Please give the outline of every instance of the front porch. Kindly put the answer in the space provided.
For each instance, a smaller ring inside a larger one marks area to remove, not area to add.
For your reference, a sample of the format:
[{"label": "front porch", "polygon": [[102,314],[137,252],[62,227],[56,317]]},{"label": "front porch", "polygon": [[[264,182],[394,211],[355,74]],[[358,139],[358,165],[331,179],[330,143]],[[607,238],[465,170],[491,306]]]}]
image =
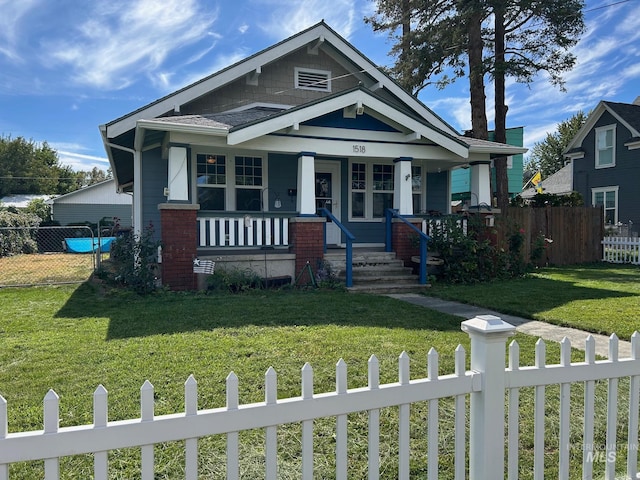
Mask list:
[{"label": "front porch", "polygon": [[[332,271],[349,288],[356,290],[379,291],[415,290],[426,285],[426,265],[428,257],[426,249],[427,234],[447,217],[416,216],[406,219],[392,209],[384,227],[384,231],[375,242],[361,242],[327,210],[321,209],[322,216],[298,216],[260,212],[256,215],[249,214],[218,216],[199,215],[196,207],[186,205],[164,204],[161,209],[162,223],[163,263],[162,276],[163,284],[178,290],[201,289],[206,288],[206,275],[193,273],[193,259],[215,261],[216,269],[248,271],[266,280],[287,277],[299,284],[313,283],[310,275],[316,276],[319,269]],[[327,245],[327,227],[330,223],[342,230],[342,242],[338,245]],[[466,230],[466,219],[462,216],[458,217],[459,227]],[[187,248],[188,244],[195,245],[190,255]],[[419,246],[424,242],[424,252]],[[187,229],[188,224],[197,228]]]}]

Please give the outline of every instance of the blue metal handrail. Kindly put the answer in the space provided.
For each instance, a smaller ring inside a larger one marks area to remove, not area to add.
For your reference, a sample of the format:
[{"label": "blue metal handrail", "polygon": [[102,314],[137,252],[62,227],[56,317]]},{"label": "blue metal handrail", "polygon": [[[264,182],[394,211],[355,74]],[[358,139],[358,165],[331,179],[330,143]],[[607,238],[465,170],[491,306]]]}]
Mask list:
[{"label": "blue metal handrail", "polygon": [[388,209],[385,211],[386,225],[385,252],[392,252],[392,218],[398,218],[406,224],[418,234],[420,241],[420,256],[419,285],[426,285],[426,273],[427,267],[426,263],[427,259],[427,243],[431,238],[414,225],[405,217],[399,214],[396,209]]},{"label": "blue metal handrail", "polygon": [[[344,234],[346,239],[346,247],[345,268],[346,266],[345,281],[346,287],[353,287],[353,267],[352,263],[353,253],[353,241],[355,240],[355,236],[326,208],[320,208],[319,212],[321,216],[329,218]],[[323,251],[325,254],[327,250],[326,235],[326,222],[323,226]]]}]

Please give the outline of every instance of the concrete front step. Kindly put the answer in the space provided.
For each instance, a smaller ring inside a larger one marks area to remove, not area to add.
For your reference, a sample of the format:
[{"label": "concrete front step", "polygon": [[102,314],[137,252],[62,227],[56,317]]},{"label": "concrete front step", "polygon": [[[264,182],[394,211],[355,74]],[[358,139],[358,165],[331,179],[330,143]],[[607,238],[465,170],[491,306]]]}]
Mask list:
[{"label": "concrete front step", "polygon": [[[416,292],[422,291],[427,287],[418,284],[418,276],[412,274],[412,268],[404,266],[403,262],[395,257],[395,252],[364,252],[353,252],[353,286],[349,290],[355,292],[385,293]],[[340,252],[333,252],[325,254],[325,259],[333,271],[343,280],[345,279],[345,251]]]},{"label": "concrete front step", "polygon": [[356,293],[389,294],[410,293],[417,293],[424,292],[427,288],[431,288],[429,284],[425,285],[419,285],[416,278],[413,284],[378,283],[376,284],[356,284],[354,281],[354,286],[346,290]]}]

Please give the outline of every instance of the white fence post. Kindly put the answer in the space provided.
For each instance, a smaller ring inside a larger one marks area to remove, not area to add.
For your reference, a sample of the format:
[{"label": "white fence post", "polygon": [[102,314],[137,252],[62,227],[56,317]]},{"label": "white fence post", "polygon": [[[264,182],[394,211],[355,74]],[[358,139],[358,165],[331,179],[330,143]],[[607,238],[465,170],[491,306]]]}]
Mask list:
[{"label": "white fence post", "polygon": [[471,370],[482,374],[482,386],[480,391],[470,393],[469,479],[474,480],[490,479],[495,480],[504,479],[504,425],[505,357],[506,339],[515,333],[515,327],[492,315],[482,315],[462,322],[461,329],[471,337],[471,357],[470,362]]}]

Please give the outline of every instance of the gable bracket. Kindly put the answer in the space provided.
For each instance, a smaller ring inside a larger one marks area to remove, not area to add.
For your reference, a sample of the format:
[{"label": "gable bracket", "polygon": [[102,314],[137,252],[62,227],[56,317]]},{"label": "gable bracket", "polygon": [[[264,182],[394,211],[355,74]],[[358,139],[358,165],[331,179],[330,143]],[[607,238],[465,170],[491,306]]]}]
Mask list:
[{"label": "gable bracket", "polygon": [[412,132],[406,135],[405,134],[405,139],[407,142],[416,141],[421,139],[421,134],[417,132]]},{"label": "gable bracket", "polygon": [[253,71],[246,74],[246,84],[248,85],[257,86],[258,84],[258,78],[261,73],[261,68],[260,66],[253,70]]},{"label": "gable bracket", "polygon": [[377,82],[375,83],[369,87],[369,90],[373,92],[374,92],[380,89],[384,88],[382,82]]},{"label": "gable bracket", "polygon": [[325,40],[324,36],[320,36],[320,37],[307,47],[307,53],[313,55],[318,55],[319,48],[321,47]]}]

